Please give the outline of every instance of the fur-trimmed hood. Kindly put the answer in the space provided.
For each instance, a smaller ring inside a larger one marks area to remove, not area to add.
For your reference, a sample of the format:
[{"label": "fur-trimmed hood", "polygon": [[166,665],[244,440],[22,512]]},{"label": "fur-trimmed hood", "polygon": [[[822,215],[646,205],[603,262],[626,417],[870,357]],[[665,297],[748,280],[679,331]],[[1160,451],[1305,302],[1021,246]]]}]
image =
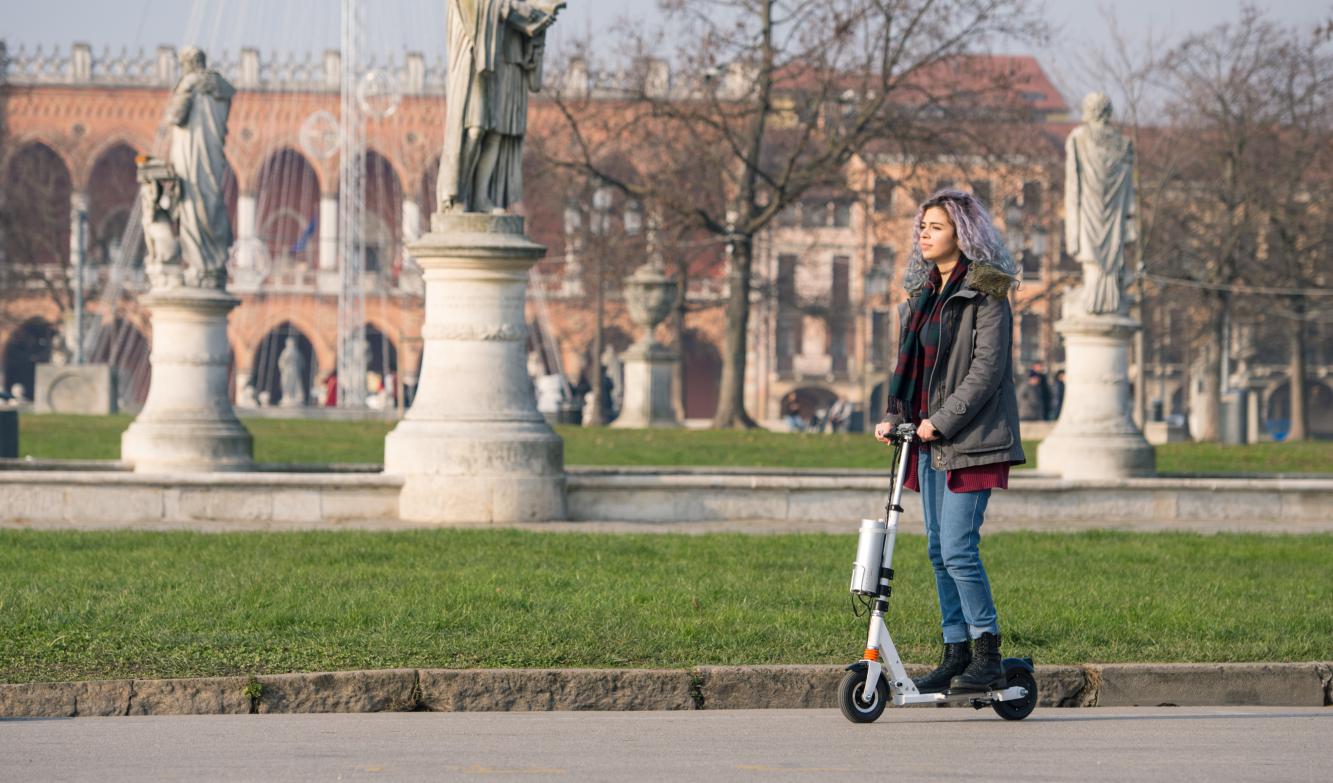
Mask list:
[{"label": "fur-trimmed hood", "polygon": [[1012,276],[991,265],[974,262],[970,265],[963,282],[972,289],[998,299],[1003,299],[1007,297],[1011,289],[1017,284],[1017,280]]}]

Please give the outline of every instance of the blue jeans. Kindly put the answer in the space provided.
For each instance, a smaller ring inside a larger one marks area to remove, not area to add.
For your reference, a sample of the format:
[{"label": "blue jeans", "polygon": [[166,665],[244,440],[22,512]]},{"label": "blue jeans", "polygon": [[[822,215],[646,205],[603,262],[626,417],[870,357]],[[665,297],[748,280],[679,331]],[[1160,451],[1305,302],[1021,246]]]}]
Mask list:
[{"label": "blue jeans", "polygon": [[946,486],[946,471],[932,469],[928,448],[923,447],[917,464],[924,512],[928,554],[934,569],[944,643],[956,643],[977,638],[986,632],[999,635],[998,619],[989,584],[979,553],[980,530],[991,490],[967,493],[954,493]]}]

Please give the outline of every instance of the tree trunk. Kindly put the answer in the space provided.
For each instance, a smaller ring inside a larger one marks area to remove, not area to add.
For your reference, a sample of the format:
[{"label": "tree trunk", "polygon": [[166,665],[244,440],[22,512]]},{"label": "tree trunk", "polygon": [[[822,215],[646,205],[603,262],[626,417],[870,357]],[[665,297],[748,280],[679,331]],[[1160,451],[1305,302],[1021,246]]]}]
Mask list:
[{"label": "tree trunk", "polygon": [[684,422],[686,418],[685,379],[683,367],[685,356],[684,338],[685,334],[684,320],[687,302],[688,280],[686,265],[683,261],[679,266],[676,278],[677,286],[671,321],[671,328],[676,348],[677,358],[672,367],[672,397],[676,415],[678,421]]},{"label": "tree trunk", "polygon": [[727,310],[727,320],[718,406],[712,424],[713,428],[753,428],[757,425],[744,409],[744,384],[746,371],[753,237],[749,235],[735,235],[730,261],[730,291]]},{"label": "tree trunk", "polygon": [[1188,380],[1192,385],[1201,382],[1202,389],[1196,394],[1189,395],[1193,398],[1190,414],[1190,433],[1193,440],[1201,442],[1215,442],[1220,440],[1220,431],[1218,426],[1220,417],[1220,399],[1218,379],[1219,369],[1218,355],[1214,346],[1205,346],[1201,362],[1197,367],[1197,372]]},{"label": "tree trunk", "polygon": [[1148,377],[1146,356],[1147,352],[1146,348],[1150,340],[1149,332],[1150,326],[1147,309],[1144,305],[1144,288],[1142,277],[1138,278],[1137,293],[1133,311],[1140,326],[1133,337],[1133,359],[1135,367],[1132,411],[1134,423],[1143,431],[1148,418],[1147,405],[1148,393],[1147,389]]},{"label": "tree trunk", "polygon": [[1221,440],[1222,353],[1228,348],[1225,344],[1226,320],[1219,309],[1210,326],[1209,344],[1205,346],[1202,371],[1203,389],[1200,396],[1200,409],[1194,418],[1199,432],[1191,433],[1196,441],[1217,442]]},{"label": "tree trunk", "polygon": [[595,326],[591,362],[591,382],[592,403],[588,406],[583,419],[584,426],[601,426],[606,423],[607,411],[604,410],[602,390],[604,379],[602,360],[604,333],[604,271],[605,259],[602,247],[598,247],[595,304]]},{"label": "tree trunk", "polygon": [[[1308,413],[1306,401],[1306,384],[1307,368],[1305,358],[1305,324],[1303,318],[1296,318],[1289,335],[1290,361],[1289,384],[1290,416],[1289,441],[1303,441],[1309,439]],[[1304,316],[1303,302],[1297,301],[1294,308],[1298,316]]]}]

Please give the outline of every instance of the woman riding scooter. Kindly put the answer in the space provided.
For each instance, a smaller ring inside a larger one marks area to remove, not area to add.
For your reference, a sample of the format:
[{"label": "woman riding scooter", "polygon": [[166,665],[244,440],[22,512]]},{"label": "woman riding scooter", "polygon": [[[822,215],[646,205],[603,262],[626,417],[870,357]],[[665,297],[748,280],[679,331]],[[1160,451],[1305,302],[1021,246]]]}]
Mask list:
[{"label": "woman riding scooter", "polygon": [[889,387],[886,417],[875,429],[876,438],[888,444],[893,427],[905,420],[916,424],[920,445],[910,459],[906,487],[921,492],[929,557],[933,566],[940,607],[944,650],[940,666],[915,682],[921,693],[983,692],[1006,684],[1000,656],[1000,628],[988,578],[979,554],[980,529],[992,489],[1007,488],[1010,465],[1024,463],[1011,355],[1012,314],[1007,295],[1016,284],[1016,266],[985,207],[970,193],[943,189],[919,206],[913,230],[913,249],[904,278],[909,300],[900,307],[899,355]]}]

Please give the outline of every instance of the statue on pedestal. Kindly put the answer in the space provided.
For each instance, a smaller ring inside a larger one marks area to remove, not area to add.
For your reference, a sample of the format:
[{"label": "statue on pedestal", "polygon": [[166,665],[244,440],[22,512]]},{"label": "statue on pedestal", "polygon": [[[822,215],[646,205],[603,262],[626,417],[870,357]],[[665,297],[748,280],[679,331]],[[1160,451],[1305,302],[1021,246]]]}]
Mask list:
[{"label": "statue on pedestal", "polygon": [[1125,244],[1136,240],[1134,183],[1133,178],[1134,154],[1132,142],[1109,124],[1112,108],[1109,98],[1100,92],[1092,92],[1083,101],[1083,123],[1071,132],[1066,142],[1065,217],[1065,250],[1083,266],[1083,283],[1070,299],[1075,315],[1126,314],[1127,304],[1123,297]]},{"label": "statue on pedestal", "polygon": [[228,313],[241,302],[226,292],[227,262],[233,238],[224,192],[230,172],[224,149],[233,87],[215,71],[208,70],[203,52],[188,46],[179,53],[183,75],[171,93],[165,115],[170,134],[167,161],[143,155],[136,159],[151,291],[139,300],[151,313],[154,338],[149,356],[154,376],[144,405],[121,439],[121,458],[139,472],[202,472],[250,470],[253,465],[253,440],[235,415],[229,392],[232,353],[227,334]]},{"label": "statue on pedestal", "polygon": [[1054,326],[1064,340],[1067,384],[1057,424],[1038,447],[1038,464],[1069,479],[1101,480],[1153,474],[1156,455],[1132,420],[1128,372],[1131,336],[1141,325],[1128,315],[1128,300],[1123,296],[1126,244],[1135,240],[1134,216],[1133,147],[1129,140],[1110,125],[1111,103],[1103,93],[1093,92],[1083,100],[1083,124],[1072,131],[1066,142],[1065,223],[1066,251],[1083,265],[1083,283],[1068,297],[1064,317]]},{"label": "statue on pedestal", "polygon": [[523,217],[505,211],[521,198],[522,144],[526,128],[527,93],[540,87],[545,32],[563,5],[563,0],[447,0],[448,67],[444,142],[430,231],[408,247],[427,281],[418,384],[410,409],[385,440],[384,471],[403,479],[398,508],[401,519],[436,522],[506,522],[562,519],[566,515],[563,443],[539,411],[525,363],[528,340],[525,305],[529,271],[547,250],[526,236]]},{"label": "statue on pedestal", "polygon": [[445,142],[436,189],[440,212],[501,212],[522,198],[522,143],[526,131],[527,93],[540,91],[546,31],[565,4],[562,0],[447,0],[446,24],[449,58],[446,94]]}]

